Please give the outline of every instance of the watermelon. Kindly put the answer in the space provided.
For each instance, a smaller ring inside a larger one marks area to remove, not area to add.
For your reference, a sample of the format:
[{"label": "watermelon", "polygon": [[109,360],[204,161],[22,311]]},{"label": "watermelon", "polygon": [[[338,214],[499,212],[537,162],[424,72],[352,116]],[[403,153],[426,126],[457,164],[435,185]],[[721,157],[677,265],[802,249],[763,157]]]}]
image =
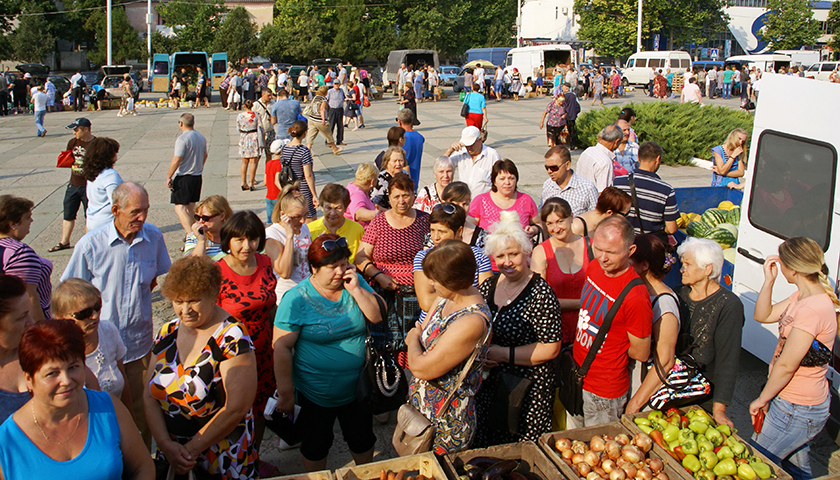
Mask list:
[{"label": "watermelon", "polygon": [[701,238],[705,238],[706,235],[712,231],[714,227],[702,221],[699,220],[688,223],[686,230],[687,235],[694,237]]},{"label": "watermelon", "polygon": [[720,245],[723,250],[727,249],[735,245],[736,241],[736,237],[728,230],[724,228],[716,228],[707,234],[706,238],[714,241]]},{"label": "watermelon", "polygon": [[739,225],[740,219],[740,206],[736,206],[727,212],[726,222],[735,225]]},{"label": "watermelon", "polygon": [[701,220],[715,228],[719,224],[726,222],[728,211],[716,208],[710,208],[705,211],[701,216]]},{"label": "watermelon", "polygon": [[733,234],[733,235],[737,240],[738,234],[738,227],[730,223],[721,223],[721,224],[716,227],[719,228],[726,229],[726,230]]}]

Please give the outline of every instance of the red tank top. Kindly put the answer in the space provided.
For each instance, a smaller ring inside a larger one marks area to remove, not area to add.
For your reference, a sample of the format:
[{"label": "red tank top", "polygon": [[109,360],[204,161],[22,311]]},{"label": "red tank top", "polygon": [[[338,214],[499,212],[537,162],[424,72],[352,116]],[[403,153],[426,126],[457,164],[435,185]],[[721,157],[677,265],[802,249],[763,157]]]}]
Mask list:
[{"label": "red tank top", "polygon": [[[565,273],[558,267],[553,248],[549,239],[541,244],[546,256],[547,267],[546,274],[546,280],[555,293],[558,299],[579,299],[581,295],[586,276],[587,269],[590,259],[587,248],[584,248],[584,260],[581,268],[575,273]],[[578,309],[571,310],[563,309],[561,319],[563,344],[572,343],[575,338],[577,321],[579,314]],[[584,244],[588,247],[588,238],[584,237]]]}]

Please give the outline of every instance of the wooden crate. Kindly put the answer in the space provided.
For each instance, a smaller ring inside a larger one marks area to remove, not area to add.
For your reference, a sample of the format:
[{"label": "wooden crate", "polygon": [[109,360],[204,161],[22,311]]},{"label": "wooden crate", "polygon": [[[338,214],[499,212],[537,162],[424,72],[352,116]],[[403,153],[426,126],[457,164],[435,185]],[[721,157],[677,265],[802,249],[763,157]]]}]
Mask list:
[{"label": "wooden crate", "polygon": [[[588,444],[594,435],[609,435],[614,437],[622,432],[632,436],[634,433],[618,421],[597,426],[548,433],[539,438],[539,445],[554,464],[558,466],[566,478],[573,480],[581,480],[564,461],[554,446],[559,437],[582,441]],[[657,458],[663,461],[665,472],[671,480],[694,480],[692,475],[687,472],[680,464],[666,453],[661,453],[652,449],[647,455],[651,458]]]},{"label": "wooden crate", "polygon": [[462,469],[463,465],[473,458],[481,456],[495,457],[506,460],[510,459],[521,460],[519,467],[516,471],[535,473],[545,480],[552,480],[565,477],[554,464],[534,442],[526,441],[517,443],[495,446],[483,449],[476,449],[458,453],[446,455],[441,462],[449,480],[459,480],[458,470]]},{"label": "wooden crate", "polygon": [[303,473],[278,477],[273,477],[266,480],[334,480],[335,478],[331,471],[327,470],[308,473]]},{"label": "wooden crate", "polygon": [[[792,480],[792,476],[787,473],[779,466],[773,462],[762,453],[753,447],[736,433],[733,437],[745,445],[748,451],[753,455],[759,458],[770,467],[776,480]],[[622,416],[621,423],[634,434],[642,431],[633,420],[639,417],[646,417],[650,412],[646,411]],[[669,455],[665,450],[658,445],[654,444],[654,450],[658,451],[661,455]],[[682,408],[679,412],[684,413],[688,409]]]},{"label": "wooden crate", "polygon": [[335,474],[336,480],[378,480],[382,470],[397,472],[401,470],[407,470],[407,477],[413,477],[419,474],[438,480],[445,480],[446,476],[437,459],[433,453],[424,453],[423,454],[401,457],[383,461],[365,464],[353,467],[348,467],[336,470]]}]

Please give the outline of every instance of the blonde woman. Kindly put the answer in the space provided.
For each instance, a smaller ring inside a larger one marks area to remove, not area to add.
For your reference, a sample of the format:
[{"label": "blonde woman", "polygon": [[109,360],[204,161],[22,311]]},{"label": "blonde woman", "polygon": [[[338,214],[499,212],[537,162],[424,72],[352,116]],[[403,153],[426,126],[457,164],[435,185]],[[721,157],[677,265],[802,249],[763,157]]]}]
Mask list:
[{"label": "blonde woman", "polygon": [[745,146],[748,136],[747,131],[741,128],[736,128],[730,132],[726,140],[723,144],[712,148],[713,158],[713,164],[712,171],[713,173],[712,186],[725,186],[730,183],[739,184],[739,178],[744,176],[745,170]]},{"label": "blonde woman", "polygon": [[[829,418],[830,395],[826,375],[838,326],[837,311],[840,304],[827,278],[828,271],[822,249],[810,238],[794,237],[780,245],[778,256],[768,256],[763,267],[765,280],[757,298],[754,319],[761,323],[779,323],[779,338],[771,364],[767,382],[758,398],[749,405],[749,412],[753,418],[761,412],[766,414],[761,431],[752,437],[777,464],[783,465],[797,478],[810,478],[809,441],[821,431]],[[776,304],[771,303],[773,286],[780,271],[789,284],[796,286],[796,291],[788,298]],[[798,469],[791,469],[786,465],[788,461]]]},{"label": "blonde woman", "polygon": [[309,277],[310,272],[307,260],[307,252],[312,242],[310,232],[305,222],[307,209],[307,202],[296,183],[283,188],[271,216],[272,224],[266,230],[265,253],[271,258],[273,270],[277,276],[276,295],[277,303],[281,300],[284,293],[294,287],[303,280]]},{"label": "blonde woman", "polygon": [[357,222],[364,227],[381,211],[374,205],[371,199],[371,193],[378,182],[378,176],[379,172],[374,164],[370,163],[364,163],[359,165],[356,170],[354,180],[346,186],[350,194],[350,203],[345,212],[344,216],[349,219]]}]

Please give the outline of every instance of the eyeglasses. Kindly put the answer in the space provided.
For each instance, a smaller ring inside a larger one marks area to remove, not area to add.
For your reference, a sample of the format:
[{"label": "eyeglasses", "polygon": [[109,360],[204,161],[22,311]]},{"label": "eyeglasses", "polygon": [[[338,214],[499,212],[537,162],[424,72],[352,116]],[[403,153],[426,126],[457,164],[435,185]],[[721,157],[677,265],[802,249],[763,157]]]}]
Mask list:
[{"label": "eyeglasses", "polygon": [[632,211],[628,209],[626,212],[619,212],[622,216],[627,217],[630,213]]},{"label": "eyeglasses", "polygon": [[86,308],[82,310],[71,314],[72,318],[78,321],[86,320],[92,317],[95,312],[100,312],[102,305],[101,298],[91,307]]},{"label": "eyeglasses", "polygon": [[560,168],[560,166],[558,165],[545,165],[545,169],[548,171],[553,172],[557,172]]},{"label": "eyeglasses", "polygon": [[456,206],[450,203],[441,203],[434,206],[432,210],[442,209],[446,214],[450,215],[454,214],[457,210]]},{"label": "eyeglasses", "polygon": [[340,237],[335,240],[327,240],[322,243],[322,247],[326,252],[330,252],[335,251],[336,247],[343,248],[348,248],[348,243],[346,237]]},{"label": "eyeglasses", "polygon": [[212,219],[219,215],[201,215],[195,214],[194,217],[195,221],[209,222]]}]

